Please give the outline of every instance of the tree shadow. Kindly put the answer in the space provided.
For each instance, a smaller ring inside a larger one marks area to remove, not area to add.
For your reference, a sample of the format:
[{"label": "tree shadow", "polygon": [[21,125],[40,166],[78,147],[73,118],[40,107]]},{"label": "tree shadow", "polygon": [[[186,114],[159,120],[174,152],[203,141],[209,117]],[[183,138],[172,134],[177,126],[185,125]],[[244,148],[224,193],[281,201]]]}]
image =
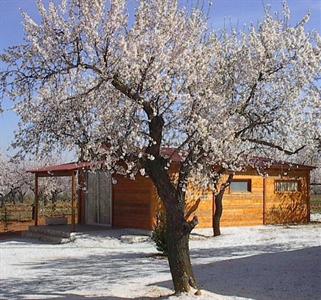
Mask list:
[{"label": "tree shadow", "polygon": [[[296,192],[292,193],[277,193],[275,197],[277,199],[276,203],[271,206],[266,212],[266,224],[303,224],[307,223],[307,219],[308,211],[307,202],[306,198],[307,196],[305,192]],[[302,185],[302,191],[306,191],[308,189]],[[270,199],[271,204],[276,199]]]},{"label": "tree shadow", "polygon": [[[104,255],[91,255],[78,258],[68,256],[60,259],[56,259],[48,261],[43,261],[20,263],[16,265],[24,269],[27,275],[25,279],[17,278],[10,278],[1,280],[0,285],[0,299],[24,299],[37,296],[38,299],[46,298],[51,299],[127,299],[119,297],[90,297],[82,295],[77,291],[82,291],[86,294],[90,291],[98,294],[113,294],[114,288],[123,291],[129,290],[126,285],[134,281],[140,284],[140,278],[153,278],[156,267],[159,274],[163,274],[162,278],[169,278],[168,264],[166,260],[156,260],[155,258],[149,257],[147,253],[141,252],[134,252],[130,253],[122,251],[120,252],[110,252]],[[146,289],[151,291],[156,288],[148,288],[142,282],[141,296],[136,299],[158,299],[161,295],[156,293],[155,297],[146,297],[143,295],[149,295]],[[171,289],[167,292],[171,293]]]},{"label": "tree shadow", "polygon": [[[198,265],[194,267],[195,274],[200,284],[201,288],[220,295],[265,300],[265,299],[292,300],[321,300],[321,247],[312,247],[299,250],[271,253],[267,253],[245,257],[220,261],[203,265]],[[171,282],[160,282],[155,284],[167,287]],[[235,250],[239,251],[242,249],[234,249]],[[214,256],[217,252],[213,251]],[[201,255],[206,256],[205,252]]]},{"label": "tree shadow", "polygon": [[14,239],[15,240],[19,240],[21,237],[21,231],[8,231],[6,232],[0,232],[0,243],[3,242],[7,242],[9,239],[10,241]]},{"label": "tree shadow", "polygon": [[[140,252],[119,251],[76,257],[65,257],[48,261],[30,262],[18,265],[29,275],[25,278],[15,277],[0,280],[0,299],[24,299],[34,296],[52,299],[82,299],[99,300],[106,299],[110,300],[127,299],[122,297],[110,296],[86,296],[81,294],[97,291],[96,295],[118,295],[115,291],[124,291],[136,299],[164,299],[172,293],[172,285],[167,261],[163,259],[156,259],[148,253]],[[198,263],[194,267],[195,273],[202,289],[221,295],[257,299],[312,299],[321,299],[321,247],[314,247],[291,251],[290,245],[277,243],[269,245],[227,247],[218,249],[192,249],[192,260]],[[262,253],[257,255],[247,256],[254,253]],[[157,270],[158,277],[154,278]]]},{"label": "tree shadow", "polygon": [[[34,293],[33,296],[37,296],[36,300],[37,299],[42,299],[42,298],[39,297],[45,297],[44,299],[57,300],[130,300],[128,299],[135,300],[151,300],[160,299],[158,300],[166,299],[170,296],[174,294],[173,293],[163,296],[148,297],[148,296],[129,298],[120,297],[112,296],[88,296],[71,293],[65,293],[53,292],[48,294],[40,293]],[[21,297],[17,297],[11,298],[11,297],[6,299],[14,299],[19,300],[26,299],[23,294]]]}]

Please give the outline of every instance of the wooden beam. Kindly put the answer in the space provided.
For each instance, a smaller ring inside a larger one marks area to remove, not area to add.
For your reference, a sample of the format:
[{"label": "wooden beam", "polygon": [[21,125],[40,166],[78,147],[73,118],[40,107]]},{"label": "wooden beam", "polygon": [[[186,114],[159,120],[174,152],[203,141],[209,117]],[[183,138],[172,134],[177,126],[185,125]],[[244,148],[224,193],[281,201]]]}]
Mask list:
[{"label": "wooden beam", "polygon": [[263,180],[263,225],[266,225],[266,178],[264,175]]},{"label": "wooden beam", "polygon": [[83,169],[79,169],[78,172],[78,187],[79,187],[77,191],[78,197],[78,224],[85,224],[85,196],[84,189],[86,188],[85,173]]},{"label": "wooden beam", "polygon": [[[115,214],[114,206],[115,202],[115,186],[114,188],[115,184],[113,182],[113,178],[112,176],[114,175],[111,175],[111,190],[112,194],[111,205],[111,220],[110,224],[112,228],[113,227]],[[153,224],[151,228],[153,228],[154,222],[154,217],[153,219]],[[156,216],[156,214],[154,214],[152,215]],[[155,213],[155,211],[153,212]]]},{"label": "wooden beam", "polygon": [[78,211],[78,215],[77,224],[81,224],[82,222],[82,191],[83,187],[82,186],[82,182],[81,177],[82,179],[82,173],[81,169],[79,170],[78,171],[78,188],[77,193]]},{"label": "wooden beam", "polygon": [[38,174],[35,174],[35,191],[34,208],[34,216],[35,226],[38,226],[38,222],[39,206],[39,189]]},{"label": "wooden beam", "polygon": [[75,208],[76,192],[76,174],[77,173],[73,172],[72,177],[72,197],[71,206],[72,210],[71,223],[72,226],[71,231],[74,232],[75,232]]},{"label": "wooden beam", "polygon": [[216,210],[215,203],[215,194],[216,193],[212,192],[212,226],[213,234],[214,236],[214,232],[215,216],[215,208]]},{"label": "wooden beam", "polygon": [[310,219],[311,212],[310,201],[310,171],[307,172],[306,180],[306,184],[307,194],[306,193],[307,201],[307,217],[306,219],[308,224],[311,220]]},{"label": "wooden beam", "polygon": [[66,177],[73,176],[71,175],[75,172],[73,171],[56,171],[54,172],[49,173],[47,172],[36,172],[34,173],[38,175],[38,177]]}]

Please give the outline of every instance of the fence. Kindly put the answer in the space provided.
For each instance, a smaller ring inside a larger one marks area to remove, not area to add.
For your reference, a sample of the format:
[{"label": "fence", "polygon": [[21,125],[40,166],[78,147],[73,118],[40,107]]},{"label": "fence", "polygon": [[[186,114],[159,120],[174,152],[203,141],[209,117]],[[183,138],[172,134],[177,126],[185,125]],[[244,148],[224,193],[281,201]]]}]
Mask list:
[{"label": "fence", "polygon": [[[26,230],[29,226],[33,224],[33,206],[30,202],[25,204],[7,204],[0,207],[0,232],[7,231]],[[40,224],[44,222],[44,218],[47,217],[65,216],[69,219],[71,215],[71,205],[69,201],[62,201],[64,202],[50,203],[45,205],[41,202],[39,209],[39,214]]]},{"label": "fence", "polygon": [[321,213],[321,194],[313,194],[315,195],[311,195],[311,199],[310,204],[311,213]]}]

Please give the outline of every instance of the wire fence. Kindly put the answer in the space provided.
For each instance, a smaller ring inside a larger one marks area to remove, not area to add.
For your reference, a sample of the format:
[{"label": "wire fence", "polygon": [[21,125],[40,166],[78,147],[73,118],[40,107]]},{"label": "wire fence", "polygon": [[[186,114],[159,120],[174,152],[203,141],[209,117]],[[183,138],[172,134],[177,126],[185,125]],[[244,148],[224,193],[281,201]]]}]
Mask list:
[{"label": "wire fence", "polygon": [[311,195],[310,203],[310,207],[311,213],[321,213],[321,194],[313,194],[315,195]]},{"label": "wire fence", "polygon": [[[32,203],[24,203],[22,204],[6,204],[0,207],[0,232],[8,231],[27,230],[28,226],[33,225],[34,221],[34,207]],[[72,213],[71,209],[71,205],[70,201],[61,201],[56,203],[48,203],[45,205],[44,203],[40,203],[39,210],[39,214],[40,224],[45,222],[45,218],[50,217],[66,217],[70,219]]]}]

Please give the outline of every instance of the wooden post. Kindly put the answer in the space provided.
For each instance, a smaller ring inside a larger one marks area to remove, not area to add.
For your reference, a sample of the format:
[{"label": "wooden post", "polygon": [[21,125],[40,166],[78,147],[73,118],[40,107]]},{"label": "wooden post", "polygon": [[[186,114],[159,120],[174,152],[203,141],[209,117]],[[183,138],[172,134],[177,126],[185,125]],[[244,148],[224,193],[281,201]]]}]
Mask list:
[{"label": "wooden post", "polygon": [[75,172],[73,172],[72,175],[72,197],[71,202],[72,210],[71,223],[72,227],[71,231],[74,232],[75,232],[75,208],[76,190],[76,179]]},{"label": "wooden post", "polygon": [[216,193],[212,192],[212,227],[213,233],[214,235],[214,231],[215,217],[215,208],[216,210],[215,203],[215,194]]},{"label": "wooden post", "polygon": [[266,178],[264,175],[263,180],[263,225],[266,225]]},{"label": "wooden post", "polygon": [[308,170],[306,178],[306,183],[307,195],[306,193],[307,201],[307,216],[306,220],[308,224],[311,220],[310,219],[311,212],[310,201],[310,187],[311,189],[310,182],[310,170]]},{"label": "wooden post", "polygon": [[38,226],[38,222],[39,206],[39,194],[38,179],[38,175],[36,172],[35,177],[35,191],[34,208],[34,212],[35,226]]},{"label": "wooden post", "polygon": [[77,189],[78,195],[78,224],[85,224],[85,200],[84,189],[86,186],[85,177],[85,173],[83,169],[79,169],[78,172],[78,191]]}]

